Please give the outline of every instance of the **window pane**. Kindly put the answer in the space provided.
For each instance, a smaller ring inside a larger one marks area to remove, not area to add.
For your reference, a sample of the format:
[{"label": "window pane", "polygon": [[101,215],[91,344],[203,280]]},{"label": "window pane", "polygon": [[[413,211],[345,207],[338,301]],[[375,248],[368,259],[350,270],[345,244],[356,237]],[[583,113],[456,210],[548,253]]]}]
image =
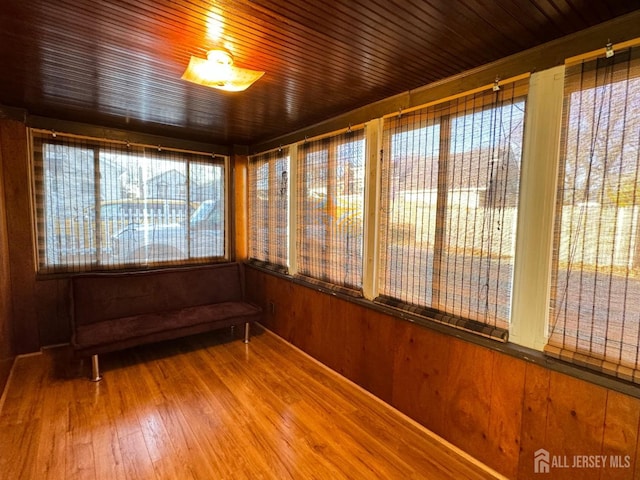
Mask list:
[{"label": "window pane", "polygon": [[638,368],[640,301],[639,221],[640,203],[639,178],[640,144],[640,50],[616,52],[614,58],[593,60],[567,69],[566,76],[564,123],[562,147],[560,190],[558,197],[549,344],[563,350],[583,355],[574,357],[584,364],[631,379],[631,371]]},{"label": "window pane", "polygon": [[524,101],[517,101],[451,118],[451,138],[447,172],[446,208],[444,212],[445,234],[443,240],[437,309],[508,329],[513,268],[524,117]]},{"label": "window pane", "polygon": [[438,182],[438,159],[440,136],[440,125],[432,118],[416,114],[412,121],[390,132],[390,147],[389,162],[383,165],[383,183],[382,196],[385,206],[382,217],[383,227],[381,242],[384,250],[381,268],[382,276],[381,293],[414,305],[432,305],[431,291],[433,267],[433,249],[435,245],[437,188]]},{"label": "window pane", "polygon": [[383,142],[385,154],[382,169],[380,236],[381,240],[380,300],[406,308],[422,307],[426,315],[458,324],[453,317],[466,319],[506,331],[509,321],[520,167],[526,92],[522,85],[506,85],[498,92],[490,91],[389,119],[385,123]]},{"label": "window pane", "polygon": [[96,240],[95,233],[91,227],[93,220],[91,216],[96,204],[96,190],[94,164],[95,154],[94,149],[62,144],[45,144],[42,148],[42,161],[40,170],[43,175],[43,180],[37,184],[45,191],[40,193],[44,209],[39,223],[42,227],[43,260],[50,266],[67,266],[72,270],[76,270],[86,263],[91,263],[95,256]]},{"label": "window pane", "polygon": [[364,131],[360,130],[305,144],[299,148],[298,241],[298,265],[299,273],[331,284],[357,290],[362,289],[362,252],[365,148]]},{"label": "window pane", "polygon": [[221,160],[210,161],[210,155],[202,156],[156,148],[145,148],[101,141],[83,140],[58,134],[55,139],[37,132],[34,136],[34,155],[40,272],[81,271],[119,268],[124,265],[175,264],[189,263],[199,258],[224,257],[224,165]]},{"label": "window pane", "polygon": [[188,233],[190,242],[189,256],[192,258],[223,257],[225,244],[225,203],[224,180],[224,166],[192,161],[189,165],[189,178],[190,208],[192,212],[189,221]]},{"label": "window pane", "polygon": [[250,223],[249,241],[250,257],[256,260],[269,263],[274,266],[279,266],[286,270],[288,262],[288,249],[289,183],[289,159],[286,149],[256,156],[251,159],[249,167],[249,201]]}]

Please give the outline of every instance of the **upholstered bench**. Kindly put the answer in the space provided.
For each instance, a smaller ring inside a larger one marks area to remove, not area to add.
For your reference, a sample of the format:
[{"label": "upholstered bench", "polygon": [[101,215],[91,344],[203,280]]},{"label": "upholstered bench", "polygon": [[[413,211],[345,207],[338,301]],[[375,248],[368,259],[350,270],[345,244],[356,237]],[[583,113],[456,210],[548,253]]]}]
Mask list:
[{"label": "upholstered bench", "polygon": [[77,356],[92,358],[92,379],[96,381],[101,379],[97,355],[143,344],[181,337],[221,328],[244,325],[244,342],[249,342],[250,324],[261,319],[261,308],[245,301],[243,265],[239,263],[227,263],[179,269],[146,271],[142,272],[91,274],[74,276],[71,281],[72,311],[72,346]]}]

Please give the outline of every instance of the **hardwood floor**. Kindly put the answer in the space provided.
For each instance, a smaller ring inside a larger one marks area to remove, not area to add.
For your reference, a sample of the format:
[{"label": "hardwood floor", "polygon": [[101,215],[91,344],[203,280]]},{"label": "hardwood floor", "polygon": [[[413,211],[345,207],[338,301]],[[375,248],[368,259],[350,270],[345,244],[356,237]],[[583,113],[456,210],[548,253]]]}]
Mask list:
[{"label": "hardwood floor", "polygon": [[64,348],[47,350],[43,354],[18,358],[0,410],[0,479],[8,479],[324,479],[463,479],[498,478],[495,474],[445,444],[430,433],[269,332],[258,332],[247,346],[224,331],[100,356],[104,379],[98,383],[88,381],[88,364],[83,374]]}]

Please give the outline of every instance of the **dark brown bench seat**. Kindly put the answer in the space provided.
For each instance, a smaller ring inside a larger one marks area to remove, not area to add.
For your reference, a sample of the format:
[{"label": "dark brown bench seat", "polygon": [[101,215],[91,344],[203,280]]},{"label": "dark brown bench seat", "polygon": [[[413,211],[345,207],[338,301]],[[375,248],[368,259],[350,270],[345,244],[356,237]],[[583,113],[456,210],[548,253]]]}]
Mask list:
[{"label": "dark brown bench seat", "polygon": [[72,345],[77,355],[93,357],[93,380],[99,380],[98,354],[119,350],[143,344],[181,337],[221,328],[244,325],[246,343],[249,339],[250,324],[261,319],[261,308],[245,301],[243,267],[241,263],[226,263],[184,269],[147,271],[131,273],[115,273],[79,275],[72,278]]}]

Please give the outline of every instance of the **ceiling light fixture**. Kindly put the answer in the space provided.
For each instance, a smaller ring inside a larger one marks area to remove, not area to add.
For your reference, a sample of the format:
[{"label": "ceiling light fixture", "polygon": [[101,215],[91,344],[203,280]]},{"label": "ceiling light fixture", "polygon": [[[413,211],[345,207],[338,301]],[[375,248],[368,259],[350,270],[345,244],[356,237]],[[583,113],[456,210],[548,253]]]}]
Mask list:
[{"label": "ceiling light fixture", "polygon": [[187,68],[182,76],[182,79],[195,83],[206,86],[232,92],[244,91],[256,81],[263,76],[265,72],[258,71],[237,67],[233,65],[233,58],[230,52],[223,48],[217,48],[207,52],[207,59],[192,56]]}]

